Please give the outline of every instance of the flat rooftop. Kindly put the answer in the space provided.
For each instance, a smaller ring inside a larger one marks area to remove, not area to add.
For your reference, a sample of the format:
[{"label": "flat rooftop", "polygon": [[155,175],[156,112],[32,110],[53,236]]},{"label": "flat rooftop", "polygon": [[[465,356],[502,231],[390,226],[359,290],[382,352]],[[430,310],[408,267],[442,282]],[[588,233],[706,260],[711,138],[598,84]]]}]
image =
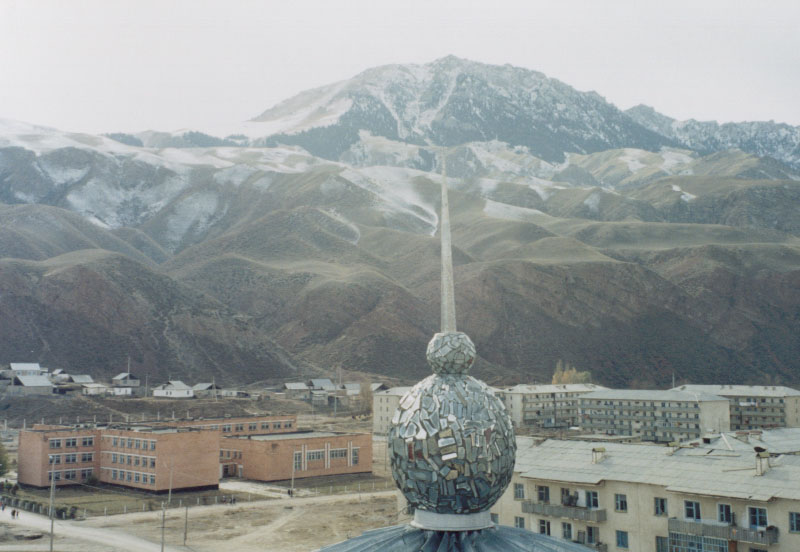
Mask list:
[{"label": "flat rooftop", "polygon": [[275,434],[243,435],[238,435],[228,436],[228,438],[245,439],[264,441],[286,440],[297,439],[320,438],[351,434],[352,433],[314,431],[298,432]]}]

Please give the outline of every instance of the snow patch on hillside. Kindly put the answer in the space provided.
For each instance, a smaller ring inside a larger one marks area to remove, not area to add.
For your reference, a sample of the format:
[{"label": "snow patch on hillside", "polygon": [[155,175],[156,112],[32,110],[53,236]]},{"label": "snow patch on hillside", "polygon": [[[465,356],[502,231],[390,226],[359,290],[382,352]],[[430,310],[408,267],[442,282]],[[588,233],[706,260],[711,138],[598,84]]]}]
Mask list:
[{"label": "snow patch on hillside", "polygon": [[483,212],[490,217],[509,220],[529,222],[539,216],[544,215],[542,211],[534,209],[516,206],[491,200],[486,200]]},{"label": "snow patch on hillside", "polygon": [[584,199],[583,204],[588,207],[590,211],[597,213],[599,210],[599,206],[601,199],[601,194],[597,192],[592,192],[589,196]]},{"label": "snow patch on hillside", "polygon": [[351,230],[353,234],[353,238],[342,237],[354,245],[357,245],[360,240],[361,234],[357,225],[342,215],[334,209],[322,209],[326,214]]},{"label": "snow patch on hillside", "polygon": [[168,216],[165,240],[174,248],[178,246],[190,231],[196,236],[205,233],[214,221],[224,214],[225,210],[216,217],[219,206],[219,199],[216,193],[204,192],[195,194],[182,199],[172,206],[172,213]]},{"label": "snow patch on hillside", "polygon": [[647,153],[641,150],[630,148],[624,148],[624,155],[620,156],[619,160],[626,163],[628,169],[631,173],[635,173],[646,167],[646,164],[641,161],[642,156]]},{"label": "snow patch on hillside", "polygon": [[426,230],[430,235],[434,235],[438,224],[438,218],[435,208],[421,197],[415,188],[412,178],[428,174],[421,171],[392,167],[369,167],[357,171],[349,168],[342,171],[339,175],[354,184],[372,193],[380,203],[376,206],[381,212],[393,213],[412,217],[423,223]]},{"label": "snow patch on hillside", "polygon": [[683,191],[680,186],[673,184],[671,187],[673,191],[680,192],[681,194],[680,199],[685,202],[689,202],[697,198],[697,196]]},{"label": "snow patch on hillside", "polygon": [[257,170],[247,166],[238,164],[231,167],[218,171],[214,174],[213,179],[218,185],[231,185],[237,187],[249,179]]}]

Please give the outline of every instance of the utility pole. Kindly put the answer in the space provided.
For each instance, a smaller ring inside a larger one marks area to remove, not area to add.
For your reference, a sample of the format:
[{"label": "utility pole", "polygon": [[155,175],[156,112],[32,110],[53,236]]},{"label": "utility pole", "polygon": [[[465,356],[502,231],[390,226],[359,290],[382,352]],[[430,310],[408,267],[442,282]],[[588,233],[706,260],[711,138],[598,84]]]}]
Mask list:
[{"label": "utility pole", "polygon": [[187,546],[186,545],[188,530],[188,501],[186,506],[185,513],[185,520],[184,531],[183,546]]},{"label": "utility pole", "polygon": [[161,537],[161,552],[164,552],[165,542],[165,504],[162,500],[161,506],[162,504],[162,516]]},{"label": "utility pole", "polygon": [[50,552],[53,552],[54,534],[54,506],[55,484],[56,480],[55,475],[54,465],[51,459],[51,473],[50,502],[49,506],[50,528],[50,546],[49,548]]},{"label": "utility pole", "polygon": [[[295,448],[292,459],[291,485],[291,491],[290,496],[293,497],[294,495],[294,487],[295,469],[296,459],[295,461],[297,451],[295,446]],[[302,453],[301,455],[301,464],[302,462]]]}]

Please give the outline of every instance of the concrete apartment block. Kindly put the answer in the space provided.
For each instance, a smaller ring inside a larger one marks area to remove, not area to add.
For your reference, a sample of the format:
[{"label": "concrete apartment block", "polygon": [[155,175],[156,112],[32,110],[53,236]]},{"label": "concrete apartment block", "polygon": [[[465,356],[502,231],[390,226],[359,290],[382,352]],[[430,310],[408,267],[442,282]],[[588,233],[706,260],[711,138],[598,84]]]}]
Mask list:
[{"label": "concrete apartment block", "polygon": [[609,389],[585,394],[580,397],[581,429],[604,434],[638,437],[645,441],[668,442],[692,439],[711,431],[721,432],[730,430],[729,399],[714,395],[681,391],[647,390],[613,390]]},{"label": "concrete apartment block", "polygon": [[730,401],[730,429],[735,430],[766,429],[781,427],[800,427],[800,391],[784,386],[728,385],[683,385],[672,389],[676,391],[694,392],[712,394],[724,397]]}]

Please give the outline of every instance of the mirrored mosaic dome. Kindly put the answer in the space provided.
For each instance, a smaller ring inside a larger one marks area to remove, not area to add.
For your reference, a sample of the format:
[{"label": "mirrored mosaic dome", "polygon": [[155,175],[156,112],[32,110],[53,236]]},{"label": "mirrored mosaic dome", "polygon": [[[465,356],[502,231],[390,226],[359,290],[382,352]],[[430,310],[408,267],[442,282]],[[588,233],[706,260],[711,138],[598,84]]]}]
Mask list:
[{"label": "mirrored mosaic dome", "polygon": [[475,357],[475,348],[468,336],[460,332],[444,332],[435,335],[427,348],[428,361],[435,373],[417,384],[402,398],[392,421],[389,440],[392,473],[397,484],[413,508],[441,514],[469,514],[487,511],[502,495],[512,477],[516,447],[511,421],[502,403],[486,384],[466,374]]}]

